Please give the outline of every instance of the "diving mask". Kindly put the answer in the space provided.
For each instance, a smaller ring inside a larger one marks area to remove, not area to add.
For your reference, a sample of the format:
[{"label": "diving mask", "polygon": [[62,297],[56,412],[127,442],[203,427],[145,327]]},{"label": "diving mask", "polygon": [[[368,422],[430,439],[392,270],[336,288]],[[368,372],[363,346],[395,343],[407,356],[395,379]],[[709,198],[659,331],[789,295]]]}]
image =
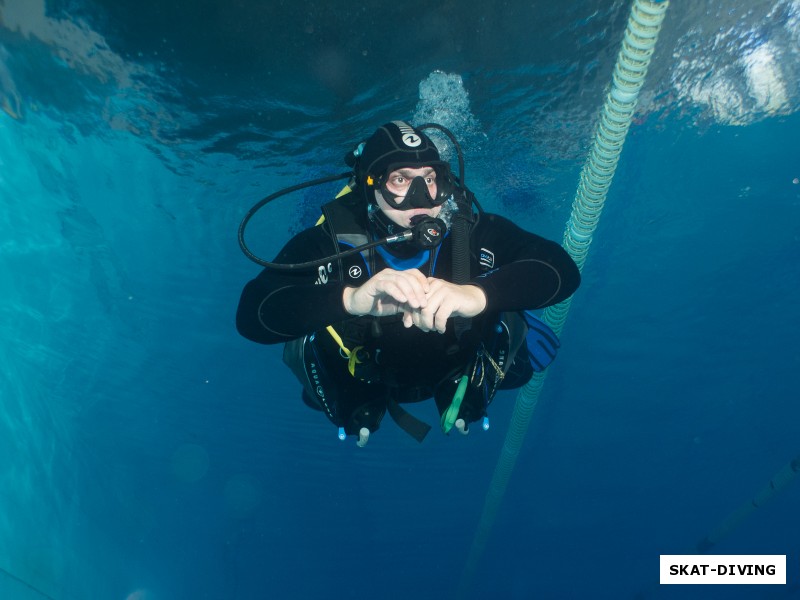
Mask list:
[{"label": "diving mask", "polygon": [[[454,186],[448,163],[438,162],[423,167],[430,168],[429,172],[421,176],[408,172],[403,173],[407,169],[417,169],[422,168],[405,165],[390,165],[385,175],[375,180],[368,178],[367,183],[380,190],[381,195],[390,207],[399,210],[408,210],[413,208],[426,209],[442,205],[446,200],[452,196]],[[435,186],[435,195],[431,195],[431,188]]]}]

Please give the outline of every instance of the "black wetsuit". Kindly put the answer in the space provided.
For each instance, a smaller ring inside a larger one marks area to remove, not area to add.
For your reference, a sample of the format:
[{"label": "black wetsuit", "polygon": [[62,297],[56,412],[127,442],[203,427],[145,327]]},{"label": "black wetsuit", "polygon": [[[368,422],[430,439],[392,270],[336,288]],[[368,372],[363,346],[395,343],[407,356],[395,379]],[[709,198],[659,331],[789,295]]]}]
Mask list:
[{"label": "black wetsuit", "polygon": [[[335,379],[340,409],[339,423],[366,401],[381,399],[389,393],[402,403],[431,397],[437,385],[453,373],[460,373],[473,358],[481,342],[490,338],[503,312],[542,308],[563,301],[577,289],[581,278],[576,265],[560,245],[524,230],[501,216],[484,213],[470,232],[470,283],[483,288],[487,301],[485,312],[471,319],[470,329],[457,340],[451,318],[444,334],[403,327],[400,315],[379,318],[370,316],[354,317],[345,311],[342,298],[345,287],[358,287],[383,268],[405,269],[417,268],[425,275],[452,281],[452,237],[449,233],[436,249],[423,251],[399,247],[389,254],[389,247],[351,256],[315,269],[288,272],[266,269],[244,287],[237,314],[237,329],[245,338],[264,344],[284,342],[313,333],[327,377]],[[276,263],[301,263],[331,255],[335,246],[325,224],[301,232],[288,242],[275,259]],[[338,345],[324,328],[331,324],[349,349],[363,345],[372,359],[360,375],[367,383],[351,376]],[[365,217],[357,213],[358,227],[369,228]],[[342,251],[351,246],[340,243]]]}]

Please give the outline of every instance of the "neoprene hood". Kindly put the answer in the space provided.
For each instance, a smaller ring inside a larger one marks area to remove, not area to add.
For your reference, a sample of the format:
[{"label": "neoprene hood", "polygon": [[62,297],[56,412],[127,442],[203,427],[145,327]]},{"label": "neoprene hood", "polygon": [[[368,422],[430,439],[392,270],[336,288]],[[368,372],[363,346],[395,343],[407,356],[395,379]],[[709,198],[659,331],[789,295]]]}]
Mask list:
[{"label": "neoprene hood", "polygon": [[360,154],[356,151],[353,155],[356,159],[354,165],[357,182],[363,185],[368,175],[376,179],[386,174],[389,167],[394,165],[410,167],[418,167],[429,166],[440,161],[440,155],[435,145],[425,133],[402,121],[393,121],[378,128],[364,144],[359,146]]}]

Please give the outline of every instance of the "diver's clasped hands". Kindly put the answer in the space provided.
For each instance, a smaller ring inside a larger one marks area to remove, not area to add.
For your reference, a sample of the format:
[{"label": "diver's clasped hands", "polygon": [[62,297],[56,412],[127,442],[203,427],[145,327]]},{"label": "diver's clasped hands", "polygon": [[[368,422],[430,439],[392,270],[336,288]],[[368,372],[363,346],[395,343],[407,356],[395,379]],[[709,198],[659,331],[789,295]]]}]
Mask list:
[{"label": "diver's clasped hands", "polygon": [[473,317],[481,313],[486,308],[486,296],[482,289],[475,285],[460,285],[436,278],[427,278],[428,290],[425,297],[426,304],[418,309],[411,306],[405,307],[403,311],[403,322],[406,327],[416,326],[424,331],[437,331],[441,334],[445,332],[447,321],[450,317]]},{"label": "diver's clasped hands", "polygon": [[486,305],[486,296],[479,286],[454,284],[441,279],[426,277],[417,269],[401,271],[390,269],[383,269],[358,288],[346,288],[343,294],[343,304],[348,313],[358,316],[364,315],[385,316],[402,313],[405,327],[415,326],[424,331],[437,331],[444,334],[447,321],[450,317],[472,317],[481,313]]}]

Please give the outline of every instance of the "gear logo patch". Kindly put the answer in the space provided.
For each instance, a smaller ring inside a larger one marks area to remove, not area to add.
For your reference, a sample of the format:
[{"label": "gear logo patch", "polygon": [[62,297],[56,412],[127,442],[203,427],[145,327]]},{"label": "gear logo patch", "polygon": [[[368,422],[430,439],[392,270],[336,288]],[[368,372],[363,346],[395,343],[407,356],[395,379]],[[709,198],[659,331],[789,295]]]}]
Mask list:
[{"label": "gear logo patch", "polygon": [[409,147],[414,148],[421,145],[422,141],[421,137],[415,132],[413,128],[403,121],[394,121],[393,123],[397,125],[402,135],[401,139],[404,144]]},{"label": "gear logo patch", "polygon": [[353,279],[358,279],[361,275],[362,273],[362,269],[358,266],[351,266],[348,271],[349,276]]},{"label": "gear logo patch", "polygon": [[421,138],[414,133],[408,133],[403,135],[402,140],[406,146],[413,147],[418,147],[421,143]]},{"label": "gear logo patch", "polygon": [[492,269],[494,266],[495,257],[493,252],[485,248],[480,248],[479,260],[479,264],[485,269]]}]

